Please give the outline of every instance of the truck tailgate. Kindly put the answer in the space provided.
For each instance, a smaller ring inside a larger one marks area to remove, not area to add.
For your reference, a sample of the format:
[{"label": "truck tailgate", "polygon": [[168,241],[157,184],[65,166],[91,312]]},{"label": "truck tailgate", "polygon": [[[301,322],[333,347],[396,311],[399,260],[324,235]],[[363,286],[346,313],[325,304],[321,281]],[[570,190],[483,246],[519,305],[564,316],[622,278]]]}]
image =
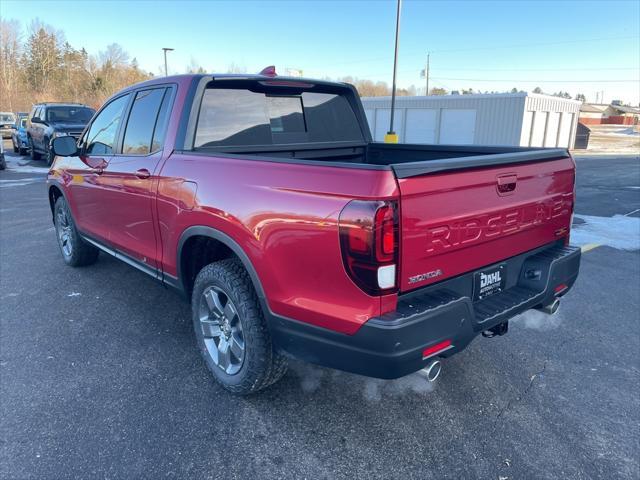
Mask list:
[{"label": "truck tailgate", "polygon": [[487,266],[554,241],[569,235],[571,216],[573,210],[575,165],[570,157],[552,160],[428,174],[398,179],[400,190],[401,234],[400,291],[408,291]]}]

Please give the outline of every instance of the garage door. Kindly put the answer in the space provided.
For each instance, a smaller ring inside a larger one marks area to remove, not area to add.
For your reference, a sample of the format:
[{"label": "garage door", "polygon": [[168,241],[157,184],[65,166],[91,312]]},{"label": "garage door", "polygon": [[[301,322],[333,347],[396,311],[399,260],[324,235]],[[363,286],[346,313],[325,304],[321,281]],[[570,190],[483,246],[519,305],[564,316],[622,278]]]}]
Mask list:
[{"label": "garage door", "polygon": [[569,143],[571,131],[571,127],[573,122],[574,114],[569,112],[563,112],[562,117],[560,123],[560,127],[558,143],[558,147],[569,148]]},{"label": "garage door", "polygon": [[372,110],[369,109],[365,111],[366,118],[369,126],[370,131],[373,133],[374,119],[374,112],[376,111]]},{"label": "garage door", "polygon": [[437,111],[434,109],[407,109],[406,114],[405,139],[404,143],[426,143],[431,144],[436,143],[436,117]]},{"label": "garage door", "polygon": [[476,110],[463,110],[443,109],[441,114],[440,137],[439,143],[444,144],[471,144],[474,142],[475,130]]},{"label": "garage door", "polygon": [[548,113],[549,112],[536,111],[534,115],[533,127],[532,131],[531,140],[530,146],[535,147],[542,147],[544,142],[545,136],[545,131]]},{"label": "garage door", "polygon": [[534,112],[530,111],[524,111],[523,121],[521,135],[520,146],[528,146],[531,138],[531,131],[533,119]]},{"label": "garage door", "polygon": [[559,112],[550,112],[548,119],[546,132],[544,146],[547,147],[556,147],[559,126],[560,114]]},{"label": "garage door", "polygon": [[[374,141],[384,141],[384,135],[388,132],[390,119],[390,109],[376,109],[375,118],[375,126]],[[394,119],[394,129],[400,140],[402,143],[403,124],[402,126],[403,110],[396,109]]]}]

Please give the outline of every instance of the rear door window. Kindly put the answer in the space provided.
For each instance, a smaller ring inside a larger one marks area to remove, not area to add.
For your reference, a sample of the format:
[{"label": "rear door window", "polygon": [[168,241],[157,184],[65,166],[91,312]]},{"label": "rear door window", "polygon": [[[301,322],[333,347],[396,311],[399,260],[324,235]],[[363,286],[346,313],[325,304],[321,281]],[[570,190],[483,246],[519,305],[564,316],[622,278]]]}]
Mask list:
[{"label": "rear door window", "polygon": [[329,93],[305,92],[298,95],[279,95],[254,92],[246,89],[212,88],[205,91],[202,102],[197,125],[194,146],[203,148],[220,146],[227,147],[283,145],[297,143],[362,142],[363,138],[357,118],[347,99],[343,96]]},{"label": "rear door window", "polygon": [[[137,92],[133,103],[131,109],[126,127],[122,151],[123,154],[132,154],[145,155],[151,153],[154,133],[158,119],[158,115],[167,88],[157,88],[159,89],[146,90]],[[160,147],[159,141],[155,143],[153,152]]]}]

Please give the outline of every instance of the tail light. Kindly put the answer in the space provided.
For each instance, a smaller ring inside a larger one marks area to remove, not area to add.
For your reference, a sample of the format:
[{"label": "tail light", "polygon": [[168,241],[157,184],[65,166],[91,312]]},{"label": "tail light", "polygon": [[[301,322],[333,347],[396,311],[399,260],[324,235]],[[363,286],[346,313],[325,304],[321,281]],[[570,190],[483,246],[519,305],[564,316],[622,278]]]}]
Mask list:
[{"label": "tail light", "polygon": [[350,277],[362,290],[371,295],[378,295],[397,292],[398,237],[399,233],[398,222],[397,203],[393,201],[366,201],[354,200],[347,204],[340,213],[339,220],[339,231],[343,261],[346,270]]}]

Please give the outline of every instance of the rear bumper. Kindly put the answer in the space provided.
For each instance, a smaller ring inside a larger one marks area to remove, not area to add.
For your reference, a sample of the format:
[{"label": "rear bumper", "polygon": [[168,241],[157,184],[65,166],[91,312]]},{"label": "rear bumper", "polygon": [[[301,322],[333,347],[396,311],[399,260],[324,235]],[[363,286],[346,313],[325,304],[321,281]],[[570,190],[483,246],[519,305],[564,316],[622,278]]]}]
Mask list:
[{"label": "rear bumper", "polygon": [[[573,285],[578,275],[580,260],[580,248],[553,245],[506,260],[510,278],[504,291],[479,302],[472,302],[469,295],[461,294],[461,286],[471,283],[472,272],[424,290],[400,297],[396,312],[368,320],[354,335],[346,335],[290,319],[272,316],[270,324],[276,347],[295,357],[324,366],[372,377],[388,379],[398,378],[421,369],[427,365],[431,358],[424,358],[422,353],[426,348],[447,340],[451,340],[451,346],[436,356],[448,357],[462,350],[480,333],[508,320],[514,316],[529,309],[549,304],[558,296],[564,295]],[[567,286],[560,293],[554,291],[560,285]]]}]

